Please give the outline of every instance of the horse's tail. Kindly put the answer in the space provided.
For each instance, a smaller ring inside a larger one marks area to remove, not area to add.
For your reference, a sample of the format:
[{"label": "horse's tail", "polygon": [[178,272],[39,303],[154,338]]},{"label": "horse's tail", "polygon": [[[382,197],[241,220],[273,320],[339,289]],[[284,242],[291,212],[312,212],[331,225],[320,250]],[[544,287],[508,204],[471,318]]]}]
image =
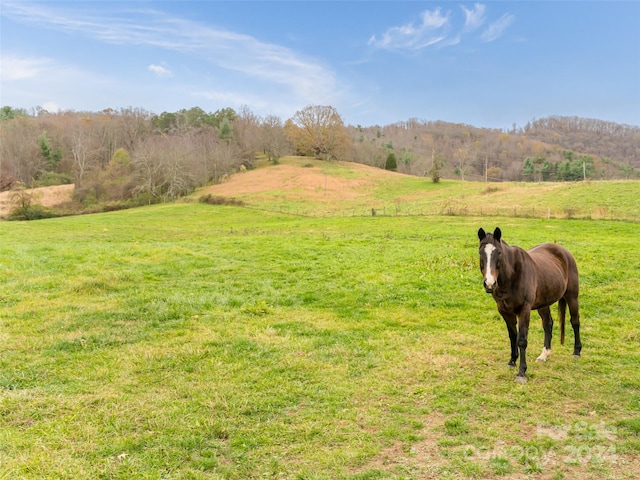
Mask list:
[{"label": "horse's tail", "polygon": [[559,300],[558,305],[558,312],[560,323],[560,342],[563,346],[565,337],[565,319],[566,309],[567,303],[564,297]]}]

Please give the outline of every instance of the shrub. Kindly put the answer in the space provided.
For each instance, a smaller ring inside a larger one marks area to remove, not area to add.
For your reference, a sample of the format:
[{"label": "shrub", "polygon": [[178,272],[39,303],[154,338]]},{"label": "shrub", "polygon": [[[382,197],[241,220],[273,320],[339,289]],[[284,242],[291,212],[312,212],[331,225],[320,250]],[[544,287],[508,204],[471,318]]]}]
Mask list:
[{"label": "shrub", "polygon": [[491,167],[487,169],[486,176],[490,181],[501,181],[503,178],[503,171],[501,168],[497,167]]},{"label": "shrub", "polygon": [[39,174],[37,179],[32,186],[35,187],[42,187],[60,185],[67,185],[73,183],[73,177],[70,175],[47,171],[44,171]]},{"label": "shrub", "polygon": [[238,199],[221,196],[211,195],[212,194],[207,194],[200,197],[199,200],[200,203],[204,203],[212,205],[223,205],[242,206],[246,205],[244,201]]},{"label": "shrub", "polygon": [[33,204],[14,208],[8,215],[7,219],[13,221],[37,220],[41,219],[52,218],[59,216],[57,213],[38,204]]}]

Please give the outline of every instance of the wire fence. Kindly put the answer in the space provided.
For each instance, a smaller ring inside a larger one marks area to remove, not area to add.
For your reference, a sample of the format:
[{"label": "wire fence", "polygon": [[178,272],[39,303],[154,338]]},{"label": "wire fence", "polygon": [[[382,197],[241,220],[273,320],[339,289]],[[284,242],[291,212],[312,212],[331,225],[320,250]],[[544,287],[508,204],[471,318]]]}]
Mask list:
[{"label": "wire fence", "polygon": [[334,209],[324,209],[318,206],[279,205],[275,204],[265,205],[255,205],[247,204],[246,207],[251,209],[274,212],[290,215],[315,218],[326,217],[391,217],[414,216],[449,216],[527,218],[550,219],[569,219],[603,221],[619,221],[635,223],[640,223],[640,211],[633,212],[605,207],[593,209],[585,209],[570,207],[561,208],[544,206],[524,207],[516,205],[506,206],[478,205],[459,203],[443,203],[427,205],[409,205],[401,204],[379,205],[367,207],[363,206],[354,208]]}]

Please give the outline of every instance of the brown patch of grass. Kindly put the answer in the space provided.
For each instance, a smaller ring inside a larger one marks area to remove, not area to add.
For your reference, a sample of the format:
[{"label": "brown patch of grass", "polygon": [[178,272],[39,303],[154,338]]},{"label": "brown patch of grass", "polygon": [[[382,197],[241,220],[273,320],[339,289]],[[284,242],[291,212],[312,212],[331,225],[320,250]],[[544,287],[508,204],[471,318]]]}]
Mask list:
[{"label": "brown patch of grass", "polygon": [[360,474],[373,471],[378,471],[391,474],[399,471],[411,474],[411,478],[418,478],[428,480],[442,478],[441,469],[447,465],[447,461],[441,454],[438,444],[440,433],[445,420],[444,416],[437,412],[431,412],[424,420],[425,427],[417,434],[422,438],[410,445],[397,441],[387,447],[381,449],[379,453],[353,472],[353,474]]},{"label": "brown patch of grass", "polygon": [[[27,193],[34,195],[34,204],[38,204],[44,207],[52,207],[64,204],[71,201],[75,185],[59,185],[32,189],[28,189]],[[11,191],[0,192],[0,216],[4,217],[10,213],[16,206],[12,198],[15,192]]]},{"label": "brown patch of grass", "polygon": [[371,196],[376,185],[394,178],[403,177],[404,175],[375,168],[360,164],[345,162],[320,162],[310,163],[308,159],[293,159],[286,163],[257,169],[241,174],[233,175],[227,182],[208,187],[199,193],[226,196],[242,196],[251,195],[271,199],[275,196],[297,201],[306,200],[323,203],[355,200],[364,196]]}]

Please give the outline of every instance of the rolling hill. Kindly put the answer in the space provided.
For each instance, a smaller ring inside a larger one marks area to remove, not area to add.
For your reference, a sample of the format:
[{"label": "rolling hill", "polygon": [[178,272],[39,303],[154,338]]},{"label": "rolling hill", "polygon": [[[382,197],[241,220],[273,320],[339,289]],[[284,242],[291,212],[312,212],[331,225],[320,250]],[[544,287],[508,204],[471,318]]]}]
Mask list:
[{"label": "rolling hill", "polygon": [[431,179],[401,174],[359,164],[343,162],[324,162],[301,157],[287,157],[278,165],[265,166],[230,177],[227,182],[199,190],[194,196],[211,195],[238,199],[249,207],[267,210],[283,211],[306,216],[426,215],[493,215],[537,217],[640,220],[640,183],[634,181],[556,182],[535,183],[511,182],[490,183],[443,180],[436,184]]}]

